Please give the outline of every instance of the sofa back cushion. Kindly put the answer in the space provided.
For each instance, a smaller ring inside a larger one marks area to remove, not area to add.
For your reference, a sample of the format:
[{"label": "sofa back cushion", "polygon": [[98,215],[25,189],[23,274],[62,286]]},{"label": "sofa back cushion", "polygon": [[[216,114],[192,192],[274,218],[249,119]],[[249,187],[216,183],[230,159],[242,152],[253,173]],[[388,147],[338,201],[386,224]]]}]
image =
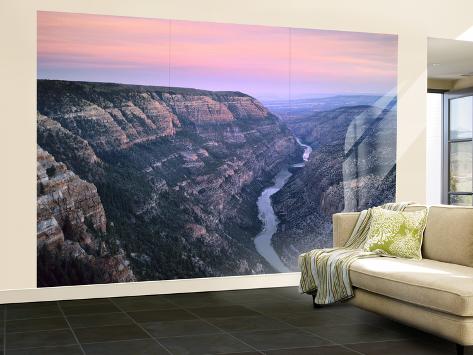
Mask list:
[{"label": "sofa back cushion", "polygon": [[432,206],[429,211],[426,228],[424,234],[424,238],[422,252],[424,258],[466,266],[473,267],[473,207],[441,206]]}]

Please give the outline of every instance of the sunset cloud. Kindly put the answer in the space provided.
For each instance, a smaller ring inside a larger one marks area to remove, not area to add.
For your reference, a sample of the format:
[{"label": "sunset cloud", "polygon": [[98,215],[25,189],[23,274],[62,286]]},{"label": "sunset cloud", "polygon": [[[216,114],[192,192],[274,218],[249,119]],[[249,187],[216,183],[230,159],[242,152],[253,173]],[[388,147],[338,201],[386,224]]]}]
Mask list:
[{"label": "sunset cloud", "polygon": [[323,93],[370,93],[383,94],[395,87],[397,79],[397,37],[390,35],[286,28],[138,18],[50,12],[38,12],[38,78],[91,81],[110,81],[124,83],[190,87],[214,90],[238,90],[261,98],[298,96]]}]

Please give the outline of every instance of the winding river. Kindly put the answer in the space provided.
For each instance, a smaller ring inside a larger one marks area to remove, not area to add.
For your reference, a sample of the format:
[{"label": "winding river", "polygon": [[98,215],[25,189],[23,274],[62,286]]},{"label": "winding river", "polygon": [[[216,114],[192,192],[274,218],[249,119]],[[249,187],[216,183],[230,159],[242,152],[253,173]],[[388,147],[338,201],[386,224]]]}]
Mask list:
[{"label": "winding river", "polygon": [[[266,259],[269,264],[278,272],[290,272],[290,270],[285,266],[272,246],[272,236],[276,233],[279,221],[274,212],[271,201],[271,196],[280,190],[285,185],[292,174],[286,166],[273,178],[273,185],[263,190],[257,201],[258,215],[263,224],[263,229],[256,237],[254,241],[256,249],[261,256]],[[290,167],[304,167],[312,151],[311,147],[302,143],[297,137],[296,139],[297,143],[304,148],[302,163],[294,164]]]}]

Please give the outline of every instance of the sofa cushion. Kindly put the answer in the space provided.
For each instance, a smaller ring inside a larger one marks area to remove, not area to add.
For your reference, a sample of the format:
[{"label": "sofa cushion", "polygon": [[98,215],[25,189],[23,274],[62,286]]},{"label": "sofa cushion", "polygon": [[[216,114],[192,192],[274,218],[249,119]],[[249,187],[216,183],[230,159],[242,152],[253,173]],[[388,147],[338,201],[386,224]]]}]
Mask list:
[{"label": "sofa cushion", "polygon": [[422,252],[424,258],[473,267],[473,207],[434,206],[430,208],[426,228],[424,234],[424,238]]},{"label": "sofa cushion", "polygon": [[421,250],[423,235],[427,219],[427,210],[415,211],[411,212],[405,211],[393,211],[380,208],[373,208],[371,222],[364,246],[364,251],[372,251],[377,253],[405,258],[422,259]]},{"label": "sofa cushion", "polygon": [[350,266],[350,276],[353,286],[369,291],[407,302],[460,316],[473,316],[473,268],[426,259],[418,260],[382,257],[359,259]]}]

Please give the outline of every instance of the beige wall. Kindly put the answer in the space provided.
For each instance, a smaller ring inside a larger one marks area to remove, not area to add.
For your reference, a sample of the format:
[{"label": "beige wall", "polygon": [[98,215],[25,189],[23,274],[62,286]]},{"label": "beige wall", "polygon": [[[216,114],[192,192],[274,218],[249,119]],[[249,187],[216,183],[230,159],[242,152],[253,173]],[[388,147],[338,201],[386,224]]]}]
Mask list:
[{"label": "beige wall", "polygon": [[312,0],[245,0],[233,1],[211,0],[140,0],[128,1],[106,0],[20,0],[22,1],[0,1],[0,42],[2,46],[0,58],[0,85],[2,136],[0,143],[2,158],[0,220],[0,290],[0,303],[22,300],[108,296],[126,294],[139,294],[195,290],[287,285],[297,283],[297,274],[193,280],[150,282],[131,284],[70,287],[36,290],[35,189],[35,172],[36,168],[35,143],[36,10],[83,12],[102,14],[256,24],[399,34],[398,122],[397,200],[415,200],[423,203],[425,199],[426,159],[426,56],[427,36],[441,38],[457,38],[473,26],[473,2],[469,0],[455,0],[455,6],[444,7],[444,2],[433,0],[393,0],[334,0],[330,1]]},{"label": "beige wall", "polygon": [[427,86],[428,89],[439,90],[450,90],[454,87],[455,83],[455,80],[432,79],[431,79],[428,79]]},{"label": "beige wall", "polygon": [[465,89],[469,88],[473,88],[473,77],[467,77],[457,80],[452,80],[432,79],[428,79],[427,85],[428,89],[443,90],[452,91]]}]

